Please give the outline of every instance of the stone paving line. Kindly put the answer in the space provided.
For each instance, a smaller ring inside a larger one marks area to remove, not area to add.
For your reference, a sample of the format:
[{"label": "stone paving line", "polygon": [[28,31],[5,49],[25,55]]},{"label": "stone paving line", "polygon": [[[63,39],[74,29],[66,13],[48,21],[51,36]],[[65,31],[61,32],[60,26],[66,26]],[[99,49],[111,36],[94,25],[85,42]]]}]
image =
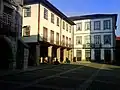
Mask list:
[{"label": "stone paving line", "polygon": [[[54,77],[59,76],[66,73],[76,70],[80,68],[82,68],[86,66],[81,66],[76,68],[75,68],[65,71],[64,71],[60,73],[58,73],[54,75],[49,76],[42,78],[36,80],[31,83],[27,84],[28,85],[23,85],[19,87],[16,88],[19,89],[20,89],[31,86],[43,81]],[[86,65],[87,66],[90,64]]]},{"label": "stone paving line", "polygon": [[[33,67],[33,68],[29,68],[24,70],[13,70],[13,71],[8,72],[6,71],[7,72],[1,75],[0,76],[6,76],[6,75],[14,75],[14,74],[20,74],[20,73],[24,73],[24,72],[32,72],[32,71],[36,71],[37,70],[47,69],[48,68],[51,67],[51,66],[40,67],[38,66],[38,67],[36,67],[35,68]],[[56,66],[56,67],[60,65],[52,65],[52,67]],[[61,65],[61,64],[60,64]],[[0,73],[1,73],[1,72]]]},{"label": "stone paving line", "polygon": [[82,84],[80,86],[78,90],[87,90],[87,89],[90,85],[96,76],[99,74],[100,70],[102,70],[103,69],[105,65],[103,64],[100,69],[97,70],[95,74],[94,72],[88,80],[87,80]]}]

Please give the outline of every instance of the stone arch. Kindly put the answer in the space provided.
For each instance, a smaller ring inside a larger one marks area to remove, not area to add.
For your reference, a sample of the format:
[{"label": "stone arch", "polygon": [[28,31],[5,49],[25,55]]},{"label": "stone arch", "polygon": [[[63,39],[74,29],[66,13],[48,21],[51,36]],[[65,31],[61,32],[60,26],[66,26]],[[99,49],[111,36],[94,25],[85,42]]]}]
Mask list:
[{"label": "stone arch", "polygon": [[0,36],[0,69],[8,69],[10,64],[11,64],[13,59],[13,55],[12,42],[8,37],[4,36]]}]

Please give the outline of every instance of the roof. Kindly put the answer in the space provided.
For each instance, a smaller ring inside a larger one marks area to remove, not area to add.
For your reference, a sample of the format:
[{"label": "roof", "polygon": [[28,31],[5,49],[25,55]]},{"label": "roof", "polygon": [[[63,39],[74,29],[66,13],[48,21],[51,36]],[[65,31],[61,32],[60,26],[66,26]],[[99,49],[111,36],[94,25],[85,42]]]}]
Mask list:
[{"label": "roof", "polygon": [[89,15],[77,16],[70,17],[68,18],[74,21],[77,20],[92,19],[103,18],[111,17],[115,17],[116,21],[117,19],[117,14],[93,14]]},{"label": "roof", "polygon": [[117,39],[115,40],[120,40],[120,36],[115,38]]},{"label": "roof", "polygon": [[24,5],[28,5],[41,3],[42,4],[46,7],[48,8],[53,12],[63,19],[67,22],[72,25],[75,25],[75,23],[66,16],[54,6],[48,1],[46,0],[24,0]]}]

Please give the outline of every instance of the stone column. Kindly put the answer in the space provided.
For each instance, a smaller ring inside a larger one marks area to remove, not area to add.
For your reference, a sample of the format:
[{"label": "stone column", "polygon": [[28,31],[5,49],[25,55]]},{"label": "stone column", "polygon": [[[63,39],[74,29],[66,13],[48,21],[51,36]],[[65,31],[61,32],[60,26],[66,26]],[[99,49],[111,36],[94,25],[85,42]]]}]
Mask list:
[{"label": "stone column", "polygon": [[60,48],[57,48],[57,58],[60,63]]},{"label": "stone column", "polygon": [[40,59],[40,45],[36,45],[36,64],[37,66],[41,63],[39,61]]},{"label": "stone column", "polygon": [[93,48],[92,50],[91,48],[91,60],[94,61],[95,59],[94,53],[95,53]]},{"label": "stone column", "polygon": [[63,62],[65,62],[67,57],[67,49],[64,49],[63,52]]},{"label": "stone column", "polygon": [[49,46],[48,49],[48,59],[51,64],[52,61],[52,46]]},{"label": "stone column", "polygon": [[68,50],[68,58],[71,62],[72,60],[72,50]]}]

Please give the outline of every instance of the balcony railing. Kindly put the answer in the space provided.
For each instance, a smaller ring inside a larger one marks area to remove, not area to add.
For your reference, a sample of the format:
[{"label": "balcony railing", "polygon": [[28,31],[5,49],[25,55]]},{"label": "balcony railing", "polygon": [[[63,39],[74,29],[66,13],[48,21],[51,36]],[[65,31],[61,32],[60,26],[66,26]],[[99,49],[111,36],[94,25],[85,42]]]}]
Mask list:
[{"label": "balcony railing", "polygon": [[61,45],[64,46],[65,46],[65,41],[61,41]]},{"label": "balcony railing", "polygon": [[48,38],[47,40],[47,37],[43,37],[43,41],[47,42]]},{"label": "balcony railing", "polygon": [[52,39],[50,39],[50,43],[54,44],[54,40]]},{"label": "balcony railing", "polygon": [[86,43],[88,44],[83,44],[83,48],[91,48],[91,47],[90,43]]}]

